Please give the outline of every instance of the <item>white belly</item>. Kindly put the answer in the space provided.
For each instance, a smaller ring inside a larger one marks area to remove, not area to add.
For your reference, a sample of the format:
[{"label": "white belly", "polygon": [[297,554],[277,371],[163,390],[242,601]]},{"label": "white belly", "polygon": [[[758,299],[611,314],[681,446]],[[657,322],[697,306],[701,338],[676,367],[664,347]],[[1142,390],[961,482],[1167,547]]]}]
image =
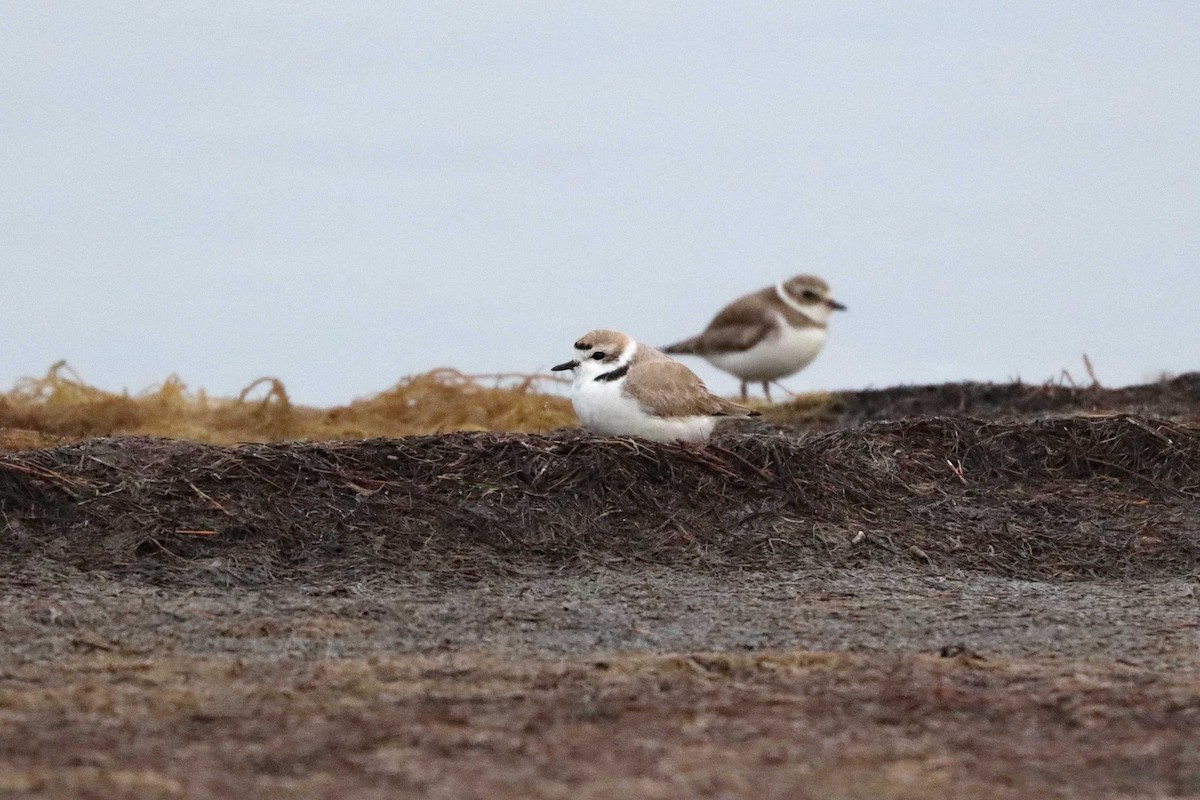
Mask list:
[{"label": "white belly", "polygon": [[634,400],[621,393],[620,381],[607,382],[588,379],[573,385],[572,404],[580,422],[591,431],[604,436],[636,436],[655,441],[666,442],[679,440],[688,441],[704,441],[711,435],[717,420],[710,416],[698,416],[667,418],[653,416],[643,411]]},{"label": "white belly", "polygon": [[823,347],[826,337],[826,329],[815,327],[794,328],[784,324],[777,329],[777,335],[766,337],[753,347],[743,352],[705,355],[706,360],[713,365],[746,381],[769,381],[788,376],[806,367],[817,355]]}]

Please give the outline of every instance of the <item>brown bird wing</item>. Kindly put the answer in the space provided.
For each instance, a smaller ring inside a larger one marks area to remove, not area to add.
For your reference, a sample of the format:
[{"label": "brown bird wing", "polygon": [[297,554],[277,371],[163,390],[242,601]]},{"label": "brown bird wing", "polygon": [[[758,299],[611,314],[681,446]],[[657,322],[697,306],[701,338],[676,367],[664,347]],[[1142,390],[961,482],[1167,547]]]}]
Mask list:
[{"label": "brown bird wing", "polygon": [[629,368],[623,389],[628,395],[634,398],[645,412],[662,418],[689,416],[758,416],[756,412],[711,394],[699,377],[681,363],[664,358],[634,364]]},{"label": "brown bird wing", "polygon": [[665,353],[678,354],[705,355],[715,353],[744,352],[775,333],[779,316],[791,327],[823,326],[781,301],[774,286],[763,289],[733,301],[721,310],[702,333],[664,348]]},{"label": "brown bird wing", "polygon": [[776,302],[774,287],[764,289],[734,301],[721,310],[704,331],[697,337],[692,352],[702,355],[709,353],[742,352],[748,350],[772,334],[776,327],[776,319],[780,311]]}]

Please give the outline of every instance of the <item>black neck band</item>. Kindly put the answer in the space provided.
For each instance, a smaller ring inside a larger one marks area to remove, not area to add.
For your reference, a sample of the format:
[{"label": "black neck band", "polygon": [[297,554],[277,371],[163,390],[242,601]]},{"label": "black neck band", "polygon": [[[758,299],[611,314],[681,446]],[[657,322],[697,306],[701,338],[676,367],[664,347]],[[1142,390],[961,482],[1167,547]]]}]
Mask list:
[{"label": "black neck band", "polygon": [[627,364],[613,370],[599,375],[594,379],[597,381],[603,381],[607,382],[616,380],[624,376],[629,371],[629,365]]}]

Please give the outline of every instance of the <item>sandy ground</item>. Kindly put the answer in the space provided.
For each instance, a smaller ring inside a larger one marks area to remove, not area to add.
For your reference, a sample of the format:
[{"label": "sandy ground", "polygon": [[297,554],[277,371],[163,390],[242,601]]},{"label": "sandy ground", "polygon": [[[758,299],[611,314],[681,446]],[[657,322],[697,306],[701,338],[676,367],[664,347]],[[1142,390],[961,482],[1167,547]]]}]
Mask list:
[{"label": "sandy ground", "polygon": [[90,649],[134,655],[225,656],[262,659],[359,658],[395,654],[482,653],[505,658],[554,658],[603,654],[785,650],[934,654],[962,650],[988,658],[1113,663],[1179,672],[1200,670],[1200,584],[1195,580],[1037,582],[961,573],[871,568],[827,573],[741,573],[719,576],[649,568],[641,570],[597,570],[575,575],[532,574],[464,582],[430,576],[414,581],[313,587],[241,588],[188,587],[185,591],[84,574],[54,584],[6,585],[0,607],[7,659],[52,660]]},{"label": "sandy ground", "polygon": [[6,574],[0,604],[0,790],[13,797],[797,797],[828,798],[1189,797],[1200,791],[1200,588],[1195,580],[1035,582],[917,568],[715,575],[652,568],[518,575],[457,582],[430,575],[319,587],[166,587],[56,567],[55,574]]}]

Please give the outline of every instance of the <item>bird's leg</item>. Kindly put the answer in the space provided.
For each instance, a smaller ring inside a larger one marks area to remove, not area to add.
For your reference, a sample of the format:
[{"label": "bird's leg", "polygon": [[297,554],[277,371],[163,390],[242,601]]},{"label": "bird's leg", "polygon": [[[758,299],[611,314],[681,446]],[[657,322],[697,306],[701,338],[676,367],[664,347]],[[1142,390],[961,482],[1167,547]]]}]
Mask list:
[{"label": "bird's leg", "polygon": [[748,395],[747,382],[743,380],[740,385],[741,400],[744,402],[748,400]]},{"label": "bird's leg", "polygon": [[769,381],[762,381],[762,385],[766,398],[767,402],[771,402],[770,389],[770,385]]},{"label": "bird's leg", "polygon": [[785,392],[785,394],[792,398],[798,397],[798,394],[789,390],[786,386],[777,381],[774,381],[773,384],[778,388]]}]

